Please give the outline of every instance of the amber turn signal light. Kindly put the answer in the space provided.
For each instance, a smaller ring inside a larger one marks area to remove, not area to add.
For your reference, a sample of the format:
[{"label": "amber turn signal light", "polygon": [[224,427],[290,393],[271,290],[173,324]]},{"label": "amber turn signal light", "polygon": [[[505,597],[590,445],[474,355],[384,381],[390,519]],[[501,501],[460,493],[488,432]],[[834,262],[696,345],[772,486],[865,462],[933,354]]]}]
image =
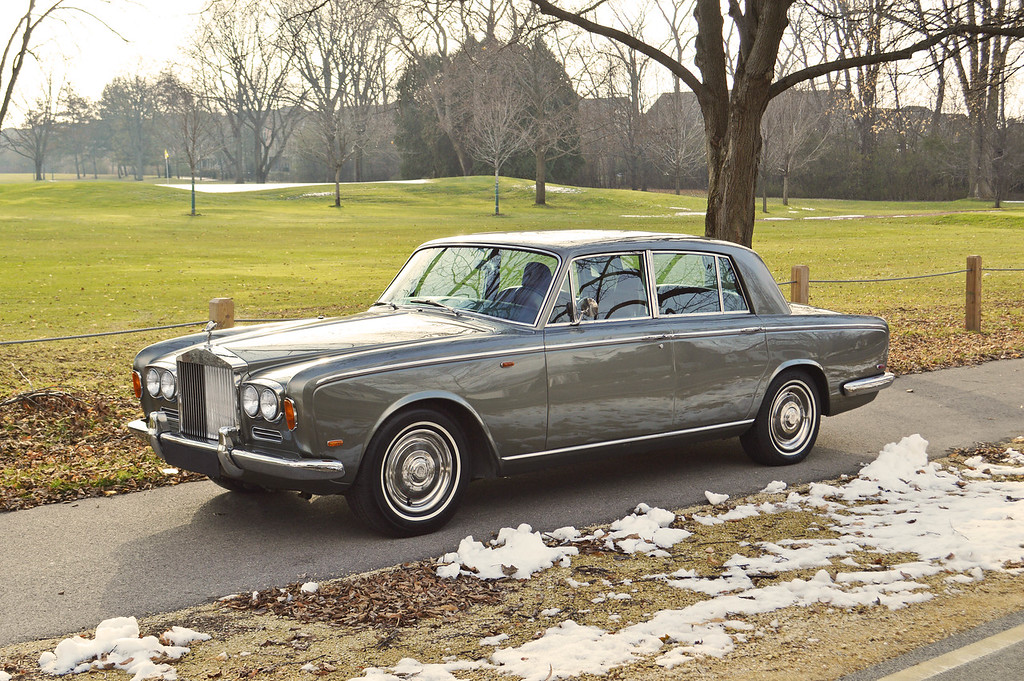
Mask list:
[{"label": "amber turn signal light", "polygon": [[290,398],[285,398],[283,406],[283,412],[286,424],[289,430],[294,430],[296,427],[296,416],[294,403]]},{"label": "amber turn signal light", "polygon": [[141,399],[143,390],[142,381],[141,375],[136,371],[132,371],[132,381],[134,393],[137,399]]}]

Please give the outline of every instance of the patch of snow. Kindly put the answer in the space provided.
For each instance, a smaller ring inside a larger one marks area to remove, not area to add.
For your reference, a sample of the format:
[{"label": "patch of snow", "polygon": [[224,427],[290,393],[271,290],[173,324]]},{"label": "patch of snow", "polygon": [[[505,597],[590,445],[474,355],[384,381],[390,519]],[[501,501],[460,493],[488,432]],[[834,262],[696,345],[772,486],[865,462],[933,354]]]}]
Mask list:
[{"label": "patch of snow", "polygon": [[775,494],[783,492],[787,489],[787,484],[783,481],[773,481],[760,491],[761,493],[770,494]]},{"label": "patch of snow", "polygon": [[310,594],[316,593],[319,589],[319,584],[315,582],[307,582],[302,584],[300,588],[301,593]]},{"label": "patch of snow", "polygon": [[173,681],[177,679],[176,671],[169,664],[153,662],[157,659],[178,659],[191,650],[185,644],[200,640],[209,640],[211,636],[180,627],[174,627],[157,638],[153,636],[141,637],[136,617],[120,617],[105,620],[98,625],[93,639],[76,636],[61,641],[52,652],[47,651],[40,655],[39,665],[42,672],[54,676],[72,673],[79,674],[95,669],[119,669],[133,675],[133,681],[145,679],[162,679]]},{"label": "patch of snow", "polygon": [[500,579],[508,576],[517,579],[527,579],[535,573],[548,568],[568,557],[579,554],[578,548],[569,546],[546,547],[540,532],[534,532],[528,524],[522,524],[517,529],[503,528],[488,545],[476,541],[470,536],[461,541],[457,552],[447,554],[441,558],[436,574],[443,578],[453,578],[461,574],[471,575],[487,580]]},{"label": "patch of snow", "polygon": [[719,505],[723,503],[729,499],[729,494],[724,494],[714,493],[709,491],[705,491],[704,494],[709,503],[715,506]]},{"label": "patch of snow", "polygon": [[[197,192],[208,193],[238,193],[260,191],[275,189],[284,189],[314,186],[334,186],[330,183],[258,183],[236,184],[221,183],[215,184],[198,184],[194,187]],[[415,179],[411,180],[400,180],[365,182],[345,182],[342,186],[353,185],[382,184],[422,184],[431,182],[431,179]],[[166,183],[155,186],[184,190],[191,190],[191,184]],[[328,192],[324,195],[331,196],[334,192]]]},{"label": "patch of snow", "polygon": [[493,636],[481,639],[479,644],[482,646],[497,646],[501,643],[509,639],[509,634],[504,633]]}]

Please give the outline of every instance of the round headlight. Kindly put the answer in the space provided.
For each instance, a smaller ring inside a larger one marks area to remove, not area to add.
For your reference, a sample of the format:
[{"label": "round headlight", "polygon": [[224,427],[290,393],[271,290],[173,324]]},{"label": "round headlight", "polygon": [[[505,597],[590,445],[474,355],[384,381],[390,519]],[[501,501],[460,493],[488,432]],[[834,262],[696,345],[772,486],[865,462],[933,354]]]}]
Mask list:
[{"label": "round headlight", "polygon": [[264,419],[268,421],[275,421],[279,415],[279,401],[275,392],[270,389],[263,389],[260,393],[260,412]]},{"label": "round headlight", "polygon": [[145,377],[146,387],[147,391],[151,397],[156,397],[159,395],[161,386],[161,372],[155,368],[149,368],[146,372]]},{"label": "round headlight", "polygon": [[160,395],[166,400],[173,400],[176,394],[176,379],[173,373],[169,371],[165,371],[161,373],[160,382]]},{"label": "round headlight", "polygon": [[241,396],[242,406],[246,415],[251,418],[255,418],[260,413],[260,397],[256,388],[251,385],[245,385],[242,390]]}]

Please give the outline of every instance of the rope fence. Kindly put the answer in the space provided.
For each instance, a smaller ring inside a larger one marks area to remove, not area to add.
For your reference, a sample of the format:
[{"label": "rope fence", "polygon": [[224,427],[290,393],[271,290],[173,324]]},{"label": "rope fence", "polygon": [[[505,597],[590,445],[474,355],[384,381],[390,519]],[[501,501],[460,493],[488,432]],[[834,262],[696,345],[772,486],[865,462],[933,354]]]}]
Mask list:
[{"label": "rope fence", "polygon": [[966,274],[965,301],[965,329],[969,331],[981,331],[981,290],[982,274],[988,272],[1024,272],[1024,268],[983,268],[981,256],[968,256],[966,269],[910,276],[872,279],[850,279],[842,280],[810,279],[809,267],[805,265],[796,265],[791,268],[791,281],[777,283],[780,287],[791,286],[790,299],[792,303],[809,304],[809,284],[839,284],[896,282]]},{"label": "rope fence", "polygon": [[[1024,272],[1024,268],[981,268],[981,256],[968,256],[967,268],[953,271],[909,276],[872,279],[848,279],[842,280],[810,279],[808,265],[796,265],[792,267],[791,280],[777,283],[780,287],[791,286],[790,302],[807,305],[809,300],[809,284],[886,283],[967,274],[965,297],[965,329],[972,331],[981,331],[981,276],[983,272]],[[233,327],[235,323],[265,323],[299,321],[293,318],[259,319],[235,319],[233,298],[214,298],[209,303],[210,316],[208,320],[124,330],[22,340],[0,341],[0,346],[6,346],[85,339],[167,330],[205,325],[209,321],[216,321],[220,329]]]}]

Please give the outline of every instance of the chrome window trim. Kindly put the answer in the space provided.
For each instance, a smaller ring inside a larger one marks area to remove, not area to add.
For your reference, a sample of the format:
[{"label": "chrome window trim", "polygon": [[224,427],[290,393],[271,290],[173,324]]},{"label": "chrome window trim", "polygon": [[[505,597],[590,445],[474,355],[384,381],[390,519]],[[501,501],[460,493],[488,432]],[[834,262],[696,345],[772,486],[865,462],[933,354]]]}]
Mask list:
[{"label": "chrome window trim", "polygon": [[[562,267],[563,260],[557,251],[536,247],[517,247],[513,245],[501,245],[485,242],[467,241],[463,242],[440,244],[426,244],[414,250],[395,274],[375,303],[398,304],[382,300],[404,269],[409,263],[420,251],[432,249],[444,249],[456,247],[483,248],[494,248],[546,255],[554,258],[556,262],[551,283],[533,323],[519,322],[500,318],[473,311],[458,309],[459,314],[473,315],[488,320],[495,320],[528,328],[536,329],[540,328],[547,317],[543,314],[547,306],[546,302],[553,298],[551,287]],[[408,306],[419,310],[430,309],[413,304]]]},{"label": "chrome window trim", "polygon": [[[640,316],[621,319],[601,319],[589,320],[585,322],[587,326],[612,322],[632,322],[656,319],[655,308],[653,302],[656,298],[651,299],[651,292],[652,270],[648,267],[647,257],[650,252],[649,250],[626,250],[620,251],[603,252],[578,256],[569,260],[567,275],[570,281],[570,296],[575,307],[575,297],[572,292],[578,291],[578,277],[573,265],[577,260],[607,256],[635,255],[640,257],[640,261],[643,268],[641,275],[644,279],[645,288],[648,298],[647,302],[648,312],[647,316]],[[580,326],[584,323],[576,324],[568,322],[549,323],[543,328],[555,328]],[[550,315],[553,310],[554,299],[551,308],[545,318],[550,320]],[[554,290],[553,298],[557,299],[557,292],[561,286]]]},{"label": "chrome window trim", "polygon": [[591,449],[625,444],[636,442],[642,442],[664,438],[743,426],[753,424],[755,419],[745,419],[745,420],[668,432],[634,437],[582,445],[578,445],[550,450],[501,457],[501,461],[513,461]]},{"label": "chrome window trim", "polygon": [[[750,302],[739,275],[739,269],[730,256],[710,251],[667,250],[654,249],[647,251],[650,256],[651,266],[649,271],[651,286],[654,290],[654,296],[653,300],[657,301],[657,284],[654,274],[653,259],[656,254],[689,255],[714,258],[716,275],[719,306],[719,311],[672,314],[662,314],[658,305],[656,310],[656,318],[666,318],[675,319],[691,317],[712,316],[720,316],[732,314],[754,314],[751,307]],[[720,261],[722,258],[728,260],[737,279],[738,293],[742,299],[746,309],[742,310],[725,310],[724,295],[722,282]]]}]

